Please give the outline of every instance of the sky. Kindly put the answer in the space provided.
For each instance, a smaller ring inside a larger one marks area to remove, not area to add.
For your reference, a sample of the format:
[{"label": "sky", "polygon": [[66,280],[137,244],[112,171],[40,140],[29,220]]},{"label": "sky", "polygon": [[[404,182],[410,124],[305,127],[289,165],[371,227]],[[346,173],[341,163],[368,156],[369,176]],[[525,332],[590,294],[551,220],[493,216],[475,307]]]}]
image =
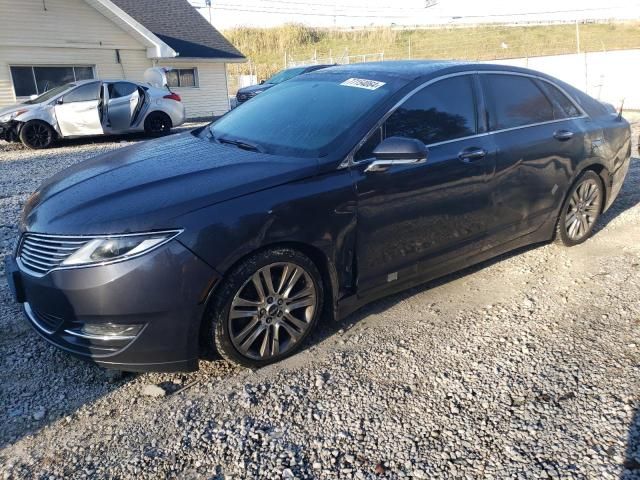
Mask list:
[{"label": "sky", "polygon": [[392,2],[386,0],[211,0],[212,9],[206,8],[206,0],[189,0],[208,19],[211,13],[211,22],[219,29],[226,29],[238,26],[268,27],[290,22],[326,27],[359,27],[371,25],[425,25],[429,24],[542,21],[597,19],[640,19],[640,0],[562,0],[537,0],[533,2],[516,0],[396,0]]}]

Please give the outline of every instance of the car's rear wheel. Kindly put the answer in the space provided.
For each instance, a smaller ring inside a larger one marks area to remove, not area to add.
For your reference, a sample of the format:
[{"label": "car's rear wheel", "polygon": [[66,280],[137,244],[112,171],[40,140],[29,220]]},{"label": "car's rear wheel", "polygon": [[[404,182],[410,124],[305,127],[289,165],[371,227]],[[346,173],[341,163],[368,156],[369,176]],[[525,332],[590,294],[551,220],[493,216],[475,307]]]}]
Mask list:
[{"label": "car's rear wheel", "polygon": [[314,263],[302,253],[289,248],[276,248],[257,253],[244,261],[232,271],[215,294],[205,319],[204,340],[205,346],[210,350],[214,349],[227,360],[252,368],[261,367],[288,357],[298,351],[317,324],[323,303],[323,291],[320,273]]},{"label": "car's rear wheel", "polygon": [[586,171],[580,176],[571,189],[565,201],[557,224],[556,237],[561,243],[567,246],[572,246],[580,244],[590,237],[593,232],[594,227],[602,211],[604,200],[604,188],[601,178],[594,171]]},{"label": "car's rear wheel", "polygon": [[170,117],[166,114],[162,112],[151,112],[147,117],[144,123],[145,133],[152,136],[158,136],[165,135],[169,133],[172,127],[172,123]]},{"label": "car's rear wheel", "polygon": [[27,147],[33,149],[42,149],[50,147],[55,140],[56,136],[55,132],[49,124],[40,120],[31,120],[24,124],[20,130],[19,137],[22,143]]}]

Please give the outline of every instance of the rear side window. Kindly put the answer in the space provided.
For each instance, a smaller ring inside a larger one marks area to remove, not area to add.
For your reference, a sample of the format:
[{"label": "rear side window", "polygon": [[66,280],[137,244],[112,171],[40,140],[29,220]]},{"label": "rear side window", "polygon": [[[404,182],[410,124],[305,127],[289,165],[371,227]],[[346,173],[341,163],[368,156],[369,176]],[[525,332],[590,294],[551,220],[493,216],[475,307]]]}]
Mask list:
[{"label": "rear side window", "polygon": [[97,100],[99,97],[100,82],[93,82],[88,84],[80,86],[76,88],[69,93],[63,96],[63,102],[65,103],[81,102],[88,101]]},{"label": "rear side window", "polygon": [[581,116],[581,113],[569,98],[556,87],[549,83],[544,81],[537,81],[537,83],[551,101],[555,119],[573,118],[576,117]]},{"label": "rear side window", "polygon": [[463,75],[442,80],[426,87],[415,94],[402,104],[387,120],[385,127],[385,137],[398,136],[418,139],[427,145],[473,135],[477,132],[475,102],[471,75]]},{"label": "rear side window", "polygon": [[109,94],[109,99],[118,98],[130,95],[137,91],[137,87],[135,84],[128,82],[117,82],[109,84],[108,88]]},{"label": "rear side window", "polygon": [[489,110],[489,122],[492,130],[498,130],[523,126],[550,121],[554,121],[554,113],[552,105],[542,92],[540,88],[528,77],[513,75],[489,74],[481,74],[483,88],[487,98]]}]

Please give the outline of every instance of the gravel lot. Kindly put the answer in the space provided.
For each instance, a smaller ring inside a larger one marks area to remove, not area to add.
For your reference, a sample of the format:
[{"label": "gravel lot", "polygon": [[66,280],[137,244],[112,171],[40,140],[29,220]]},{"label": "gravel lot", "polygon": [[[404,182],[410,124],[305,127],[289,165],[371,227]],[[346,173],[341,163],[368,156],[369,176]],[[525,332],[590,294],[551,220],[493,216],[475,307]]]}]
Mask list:
[{"label": "gravel lot", "polygon": [[[284,362],[254,372],[220,361],[202,362],[199,373],[119,375],[69,357],[44,343],[27,325],[0,277],[0,470],[6,478],[343,478],[640,478],[640,222],[640,160],[635,159],[617,203],[601,220],[599,232],[584,245],[568,249],[552,244],[529,248],[371,305],[336,325],[324,325],[304,352]],[[125,137],[88,144],[74,141],[48,151],[34,152],[0,142],[0,255],[8,253],[17,236],[15,226],[22,203],[45,177],[77,161],[142,140]]]}]

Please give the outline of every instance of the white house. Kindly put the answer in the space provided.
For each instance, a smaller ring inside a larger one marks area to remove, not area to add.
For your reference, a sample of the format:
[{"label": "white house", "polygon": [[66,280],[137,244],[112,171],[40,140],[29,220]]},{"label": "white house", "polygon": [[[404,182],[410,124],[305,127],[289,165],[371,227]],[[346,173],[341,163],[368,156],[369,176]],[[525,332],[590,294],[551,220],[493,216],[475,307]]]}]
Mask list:
[{"label": "white house", "polygon": [[245,57],[231,44],[185,0],[0,0],[0,107],[15,103],[58,85],[71,81],[89,78],[143,80],[144,71],[151,66],[166,66],[174,69],[168,76],[169,87],[183,98],[188,118],[210,117],[223,114],[229,107],[227,85],[226,64],[232,62],[245,62]]}]

